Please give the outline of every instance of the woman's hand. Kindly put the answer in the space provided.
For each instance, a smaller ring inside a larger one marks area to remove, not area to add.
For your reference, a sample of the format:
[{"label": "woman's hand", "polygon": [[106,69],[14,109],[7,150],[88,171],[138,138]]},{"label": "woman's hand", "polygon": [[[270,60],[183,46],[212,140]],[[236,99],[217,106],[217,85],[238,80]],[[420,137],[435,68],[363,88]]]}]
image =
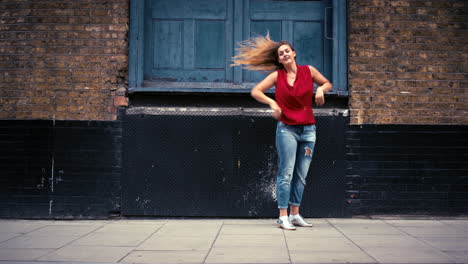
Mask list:
[{"label": "woman's hand", "polygon": [[322,87],[318,87],[316,92],[315,99],[316,104],[320,106],[324,104],[325,102],[324,93]]},{"label": "woman's hand", "polygon": [[320,106],[324,104],[325,100],[324,93],[329,91],[332,90],[332,84],[315,68],[311,66],[309,66],[310,71],[314,82],[319,85],[319,86],[316,91],[315,99],[315,103]]},{"label": "woman's hand", "polygon": [[277,120],[280,120],[282,112],[281,109],[275,101],[272,101],[269,105],[272,111],[273,111],[272,113],[272,117]]}]

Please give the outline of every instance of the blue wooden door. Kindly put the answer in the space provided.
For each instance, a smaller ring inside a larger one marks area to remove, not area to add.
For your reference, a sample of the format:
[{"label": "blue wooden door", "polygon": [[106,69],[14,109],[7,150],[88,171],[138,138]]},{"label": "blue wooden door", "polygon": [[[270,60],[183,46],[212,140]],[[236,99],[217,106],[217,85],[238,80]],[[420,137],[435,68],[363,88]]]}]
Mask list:
[{"label": "blue wooden door", "polygon": [[297,62],[302,65],[306,64],[313,65],[327,77],[331,79],[332,44],[327,35],[331,36],[329,25],[330,18],[328,15],[332,0],[312,1],[243,0],[146,0],[145,4],[144,39],[144,79],[149,81],[170,82],[184,82],[233,83],[237,84],[246,83],[255,83],[264,78],[266,73],[261,73],[242,70],[238,67],[231,67],[231,57],[235,55],[236,43],[259,34],[264,35],[269,32],[273,40],[286,40],[292,43],[297,53]]}]

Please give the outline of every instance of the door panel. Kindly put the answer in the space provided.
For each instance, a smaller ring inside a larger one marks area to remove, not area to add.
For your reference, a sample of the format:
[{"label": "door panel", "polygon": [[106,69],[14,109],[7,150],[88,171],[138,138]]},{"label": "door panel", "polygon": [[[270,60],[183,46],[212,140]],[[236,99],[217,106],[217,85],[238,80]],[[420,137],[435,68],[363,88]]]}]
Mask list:
[{"label": "door panel", "polygon": [[[250,26],[251,30],[250,31],[250,37],[254,37],[260,35],[265,36],[268,32],[272,40],[277,41],[281,40],[281,35],[282,21],[278,20],[279,21],[257,21],[253,20],[255,21],[251,21]],[[261,80],[267,76],[268,72],[261,72],[245,70],[243,72],[246,80]]]},{"label": "door panel", "polygon": [[149,5],[152,9],[152,18],[163,19],[191,19],[195,18],[202,19],[226,19],[228,11],[228,2],[233,0],[199,0],[195,1],[189,0],[149,0]]},{"label": "door panel", "polygon": [[227,19],[227,13],[233,11],[228,9],[228,0],[199,0],[195,1],[191,0],[187,0],[192,4],[192,8],[193,16],[200,19]]},{"label": "door panel", "polygon": [[229,81],[231,69],[226,61],[231,58],[227,54],[227,49],[232,50],[233,37],[232,30],[232,6],[233,0],[202,0],[198,1],[182,0],[153,0],[146,3],[151,10],[151,22],[145,32],[150,33],[150,37],[145,46],[145,57],[153,58],[150,62],[145,64],[144,73],[145,80],[191,82],[224,82]]},{"label": "door panel", "polygon": [[152,11],[152,18],[164,19],[177,18],[184,18],[185,15],[190,8],[183,8],[188,4],[186,0],[180,0],[162,1],[155,0],[151,1],[147,1],[146,6],[150,7]]},{"label": "door panel", "polygon": [[158,68],[174,69],[183,67],[183,48],[182,44],[183,42],[183,21],[160,21],[159,23],[155,23],[154,28],[154,63],[154,67]]},{"label": "door panel", "polygon": [[299,22],[295,21],[293,25],[293,44],[297,54],[297,63],[301,65],[307,64],[312,65],[321,71],[323,71],[323,61],[324,57],[323,50],[323,39],[322,24],[315,22]]},{"label": "door panel", "polygon": [[287,21],[294,20],[323,20],[322,4],[321,1],[297,1],[257,0],[250,0],[250,18],[253,19],[263,20],[267,19],[276,20],[283,20]]},{"label": "door panel", "polygon": [[196,21],[195,48],[195,68],[200,69],[207,68],[219,69],[223,70],[225,66],[225,49],[224,40],[225,32],[224,28],[225,26],[223,21]]},{"label": "door panel", "polygon": [[[331,49],[325,48],[326,45],[331,45],[331,41],[324,37],[324,13],[326,8],[330,5],[330,1],[294,1],[250,0],[250,7],[249,20],[244,21],[250,30],[250,36],[255,35],[257,31],[262,31],[264,35],[269,31],[274,41],[285,40],[291,43],[296,51],[297,55],[297,63],[301,65],[311,65],[317,68],[322,74],[331,79],[331,68],[323,61],[332,59]],[[252,82],[256,83],[265,78],[267,73],[250,72],[244,71],[243,82]]]}]

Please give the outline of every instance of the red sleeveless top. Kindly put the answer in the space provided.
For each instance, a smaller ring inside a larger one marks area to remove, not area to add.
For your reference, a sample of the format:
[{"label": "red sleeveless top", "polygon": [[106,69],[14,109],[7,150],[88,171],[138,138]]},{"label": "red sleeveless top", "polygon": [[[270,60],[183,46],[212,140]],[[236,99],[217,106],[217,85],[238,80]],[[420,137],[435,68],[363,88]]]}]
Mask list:
[{"label": "red sleeveless top", "polygon": [[306,65],[297,65],[296,79],[293,86],[290,86],[287,81],[287,73],[285,69],[281,69],[276,72],[278,73],[275,94],[275,98],[277,103],[282,110],[282,114],[280,119],[283,123],[291,125],[304,125],[315,124],[315,120],[312,108],[312,101],[314,89],[313,80],[309,67]]}]

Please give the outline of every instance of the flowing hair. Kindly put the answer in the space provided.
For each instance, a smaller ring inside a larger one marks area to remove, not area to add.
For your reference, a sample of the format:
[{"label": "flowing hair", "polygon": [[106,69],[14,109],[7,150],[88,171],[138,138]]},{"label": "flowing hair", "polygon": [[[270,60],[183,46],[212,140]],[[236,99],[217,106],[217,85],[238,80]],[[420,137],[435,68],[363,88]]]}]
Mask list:
[{"label": "flowing hair", "polygon": [[239,43],[239,48],[237,48],[237,55],[232,58],[233,64],[230,66],[235,66],[244,65],[243,68],[251,70],[264,71],[272,71],[281,69],[285,66],[278,62],[278,56],[277,51],[279,47],[286,44],[290,46],[293,51],[295,51],[291,44],[284,40],[277,42],[270,39],[269,33],[265,36],[259,36],[243,41]]}]

